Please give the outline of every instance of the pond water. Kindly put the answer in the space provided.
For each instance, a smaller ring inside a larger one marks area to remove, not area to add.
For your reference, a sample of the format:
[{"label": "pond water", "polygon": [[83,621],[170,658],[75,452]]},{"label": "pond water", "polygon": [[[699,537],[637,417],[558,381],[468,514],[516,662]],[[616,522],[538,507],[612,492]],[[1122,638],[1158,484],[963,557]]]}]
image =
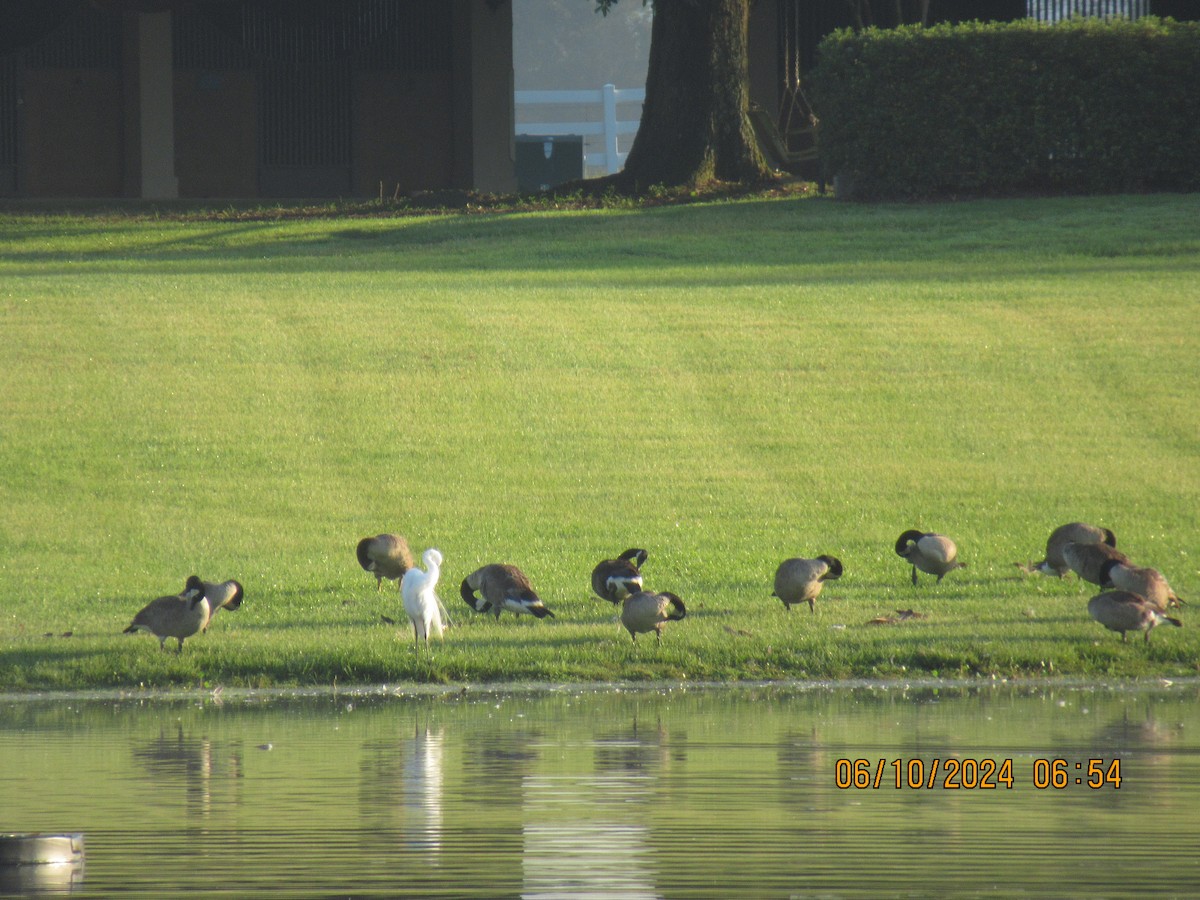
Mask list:
[{"label": "pond water", "polygon": [[266,696],[252,693],[160,698],[80,697],[0,699],[0,832],[83,832],[87,847],[83,869],[38,880],[0,866],[0,894],[60,890],[87,897],[686,897],[788,898],[886,896],[1196,896],[1200,882],[1200,684],[1109,688],[1074,685],[916,686],[896,685],[412,692],[393,689]]}]

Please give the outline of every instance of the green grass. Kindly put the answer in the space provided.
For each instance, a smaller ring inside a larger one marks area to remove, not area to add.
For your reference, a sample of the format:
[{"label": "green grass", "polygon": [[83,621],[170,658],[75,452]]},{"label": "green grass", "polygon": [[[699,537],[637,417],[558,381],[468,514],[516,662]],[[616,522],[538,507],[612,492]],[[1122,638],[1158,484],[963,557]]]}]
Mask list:
[{"label": "green grass", "polygon": [[[984,675],[1179,676],[1198,673],[1200,630],[1185,607],[1185,626],[1125,645],[1086,616],[1087,585],[1020,576],[1012,562],[1039,559],[1050,529],[1076,518],[1110,526],[1135,561],[1160,568],[1186,600],[1200,585],[1200,381],[1200,196],[1140,196],[859,207],[817,199],[750,200],[657,208],[397,218],[238,220],[0,213],[0,685],[18,689],[213,683],[244,685],[418,681],[837,678]],[[457,623],[429,660],[415,656],[407,629],[380,625],[380,615],[404,619],[395,590],[380,595],[353,557],[358,538],[392,529],[446,554],[440,592]],[[634,647],[587,585],[594,562],[634,545],[648,548],[647,585],[683,596],[690,616]],[[175,657],[150,638],[119,633],[147,599],[180,589],[190,573],[244,582],[248,600]],[[541,622],[472,618],[456,587],[473,568],[497,560],[521,565],[558,618]],[[814,617],[770,598],[773,570],[784,557],[835,553],[847,574],[826,588]],[[913,588],[892,543],[909,526],[951,534],[969,568]],[[927,618],[894,626],[865,626],[873,616],[912,606]]]}]

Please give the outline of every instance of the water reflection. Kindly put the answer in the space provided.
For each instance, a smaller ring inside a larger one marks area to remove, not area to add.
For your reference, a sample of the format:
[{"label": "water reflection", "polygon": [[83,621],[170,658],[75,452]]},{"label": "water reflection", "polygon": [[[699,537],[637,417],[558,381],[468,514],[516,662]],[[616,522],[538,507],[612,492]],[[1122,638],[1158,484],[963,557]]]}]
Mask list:
[{"label": "water reflection", "polygon": [[442,819],[442,795],[444,730],[426,727],[419,730],[410,743],[405,768],[405,783],[408,800],[406,808],[410,815],[409,831],[416,837],[415,845],[426,851],[432,863],[441,847]]},{"label": "water reflection", "polygon": [[443,800],[443,750],[445,731],[443,727],[419,723],[413,725],[411,736],[384,741],[367,741],[363,748],[358,789],[360,822],[367,831],[380,834],[396,832],[405,848],[421,853],[428,865],[435,865],[442,846]]},{"label": "water reflection", "polygon": [[215,780],[218,790],[228,790],[230,803],[237,803],[237,786],[242,771],[240,747],[230,748],[224,752],[217,750],[207,736],[192,737],[185,733],[182,723],[177,721],[173,735],[164,727],[156,738],[133,742],[131,773],[148,784],[161,785],[165,791],[178,790],[184,794],[188,816],[205,817],[212,811]]},{"label": "water reflection", "polygon": [[[1200,877],[1186,851],[1200,836],[1200,684],[1112,689],[1071,686],[768,688],[397,695],[384,689],[355,696],[202,696],[141,700],[0,700],[0,830],[86,833],[86,875],[68,888],[77,896],[425,896],[645,898],[682,896],[829,897],[919,895],[1191,894]],[[987,759],[1011,760],[1012,785],[986,790],[935,784],[894,786],[898,773]],[[838,760],[864,760],[878,786],[837,787]],[[1090,760],[1120,761],[1121,784],[1091,789],[1084,782]],[[1055,758],[1063,761],[1066,783],[1058,787],[1034,784]],[[0,880],[8,893],[38,893],[38,884]]]},{"label": "water reflection", "polygon": [[654,866],[655,835],[646,824],[649,808],[660,800],[659,791],[670,769],[671,741],[661,720],[655,720],[653,727],[639,726],[636,714],[626,727],[599,728],[592,742],[592,766],[590,772],[526,777],[524,785],[524,898],[585,897],[650,898],[658,896]]}]

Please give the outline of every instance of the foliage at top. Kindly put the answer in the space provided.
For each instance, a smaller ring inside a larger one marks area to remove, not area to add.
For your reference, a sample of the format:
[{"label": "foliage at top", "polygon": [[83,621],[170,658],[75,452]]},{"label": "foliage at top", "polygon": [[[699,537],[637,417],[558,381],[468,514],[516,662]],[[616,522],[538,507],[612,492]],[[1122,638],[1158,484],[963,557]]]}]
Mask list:
[{"label": "foliage at top", "polygon": [[913,198],[953,195],[1010,195],[1026,193],[1093,193],[1138,190],[1194,190],[1200,187],[1200,93],[1195,90],[1195,74],[1200,71],[1200,24],[1148,17],[1136,21],[1073,19],[1051,25],[1030,21],[835,31],[821,43],[818,65],[811,75],[809,95],[821,123],[820,150],[824,170],[837,177],[842,195],[863,198]]}]

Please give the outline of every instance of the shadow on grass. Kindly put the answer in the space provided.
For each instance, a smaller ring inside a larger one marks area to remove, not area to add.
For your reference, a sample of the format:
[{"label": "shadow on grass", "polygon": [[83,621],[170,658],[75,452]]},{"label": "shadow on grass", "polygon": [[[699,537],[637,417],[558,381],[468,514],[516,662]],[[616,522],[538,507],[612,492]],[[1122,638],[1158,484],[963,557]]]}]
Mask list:
[{"label": "shadow on grass", "polygon": [[[174,274],[336,272],[603,271],[681,269],[672,281],[695,285],[722,283],[721,269],[736,270],[739,280],[760,283],[795,282],[790,266],[855,265],[858,270],[830,273],[828,280],[870,280],[862,264],[915,263],[922,273],[956,262],[978,262],[981,255],[1002,255],[1008,267],[1026,265],[1040,272],[1079,272],[1089,267],[1078,257],[1093,258],[1110,273],[1114,258],[1165,255],[1194,260],[1195,247],[1180,249],[1171,229],[1155,230],[1162,220],[1195,216],[1197,200],[1150,195],[1113,198],[1060,198],[1008,202],[988,201],[935,205],[900,205],[865,208],[801,199],[566,213],[463,215],[356,219],[352,228],[330,219],[258,221],[185,221],[64,219],[18,226],[7,239],[6,268],[15,274],[78,273],[81,262],[128,272],[131,263],[151,270],[160,265]],[[1039,217],[1052,220],[1053,227],[1035,227]],[[1097,220],[1114,221],[1113,229],[1097,228]],[[882,276],[891,282],[901,277],[892,269]]]}]

